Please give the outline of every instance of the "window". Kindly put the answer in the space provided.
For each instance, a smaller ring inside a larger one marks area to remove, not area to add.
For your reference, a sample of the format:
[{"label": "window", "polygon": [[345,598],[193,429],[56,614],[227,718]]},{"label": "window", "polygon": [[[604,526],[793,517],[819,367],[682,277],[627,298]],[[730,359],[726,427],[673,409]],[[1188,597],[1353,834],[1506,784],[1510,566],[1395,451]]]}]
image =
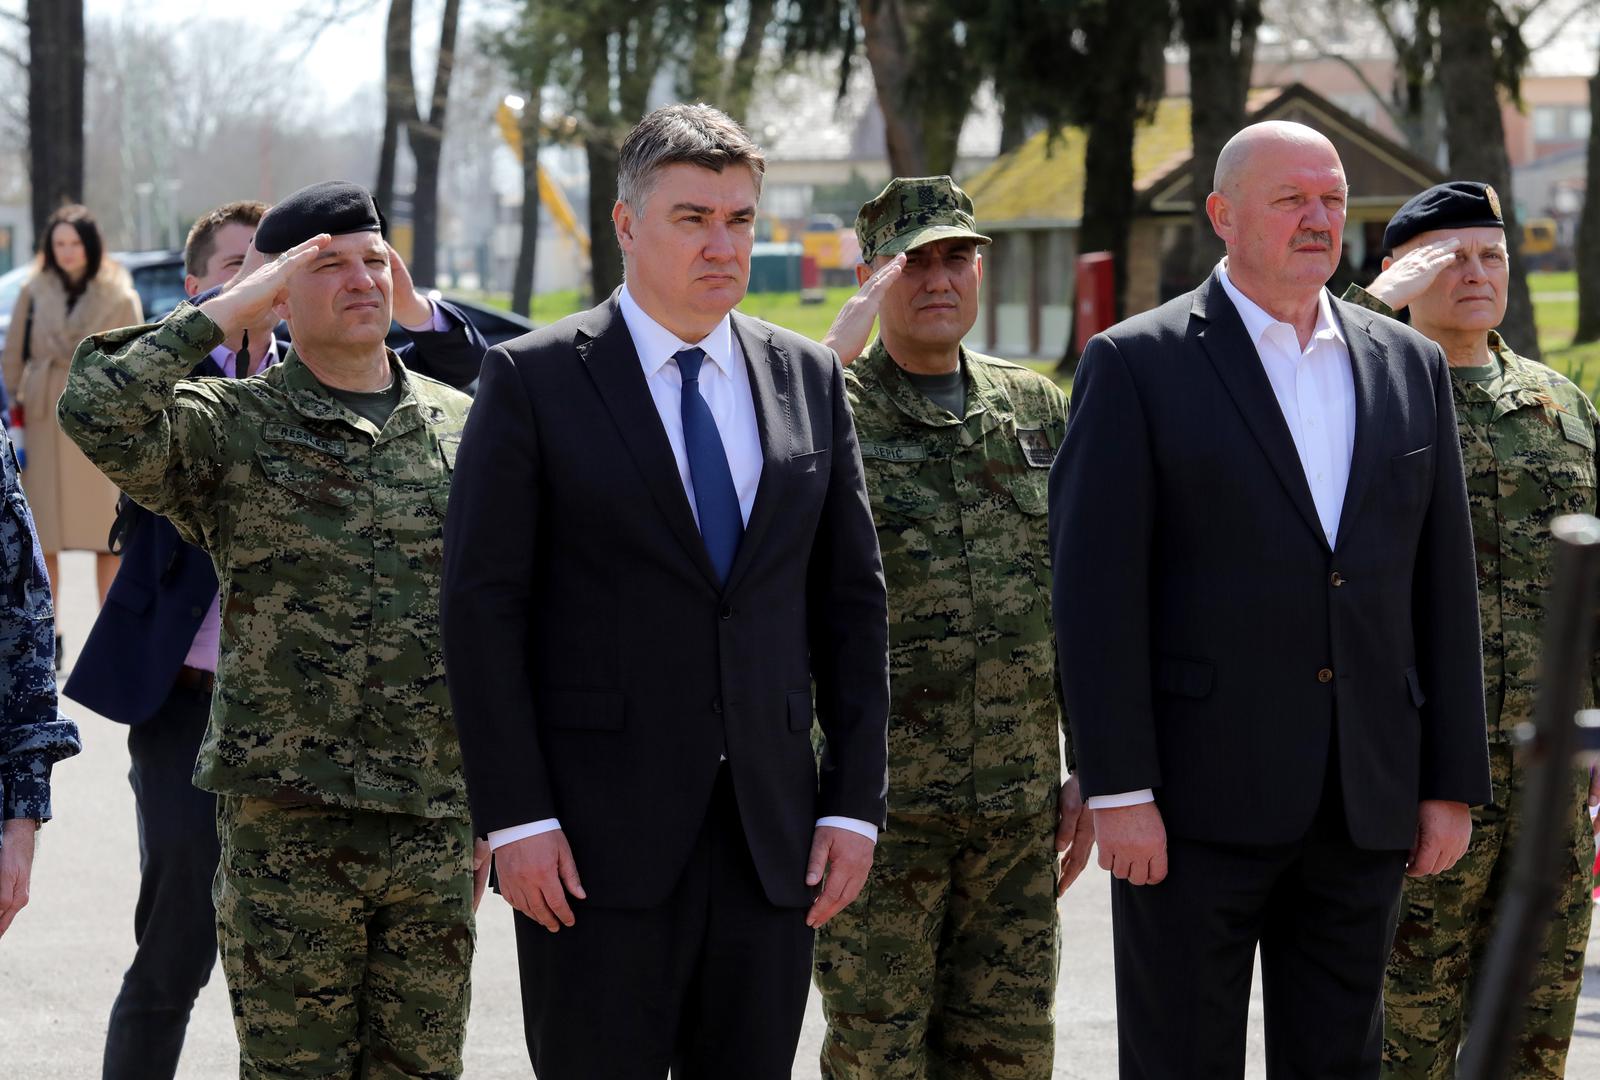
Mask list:
[{"label": "window", "polygon": [[1534,138],[1539,141],[1551,141],[1564,137],[1563,109],[1553,106],[1537,106],[1533,112]]}]

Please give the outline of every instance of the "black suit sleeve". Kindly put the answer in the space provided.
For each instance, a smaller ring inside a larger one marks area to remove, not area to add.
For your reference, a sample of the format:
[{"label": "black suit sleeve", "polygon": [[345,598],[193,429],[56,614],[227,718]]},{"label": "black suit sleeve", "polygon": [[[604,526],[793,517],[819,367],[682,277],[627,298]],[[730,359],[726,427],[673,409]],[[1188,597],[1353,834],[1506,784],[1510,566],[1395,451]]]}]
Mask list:
[{"label": "black suit sleeve", "polygon": [[1066,436],[1050,475],[1049,523],[1053,572],[1053,609],[1062,686],[1079,777],[1085,797],[1158,787],[1161,781],[1150,686],[1150,564],[1156,497],[1154,471],[1145,415],[1127,363],[1111,339],[1097,335],[1085,348],[1074,382],[1073,404]]},{"label": "black suit sleeve", "polygon": [[830,352],[832,425],[831,472],[808,567],[808,628],[818,721],[827,740],[821,760],[818,816],[843,816],[882,825],[886,822],[888,681],[887,602],[878,542],[865,487],[864,472],[840,363]]},{"label": "black suit sleeve", "polygon": [[1481,643],[1474,549],[1456,417],[1447,364],[1438,347],[1432,346],[1430,359],[1436,416],[1435,467],[1431,497],[1419,540],[1418,561],[1413,582],[1413,612],[1418,672],[1426,700],[1421,707],[1421,772],[1418,797],[1481,805],[1490,801]]},{"label": "black suit sleeve", "polygon": [[446,517],[441,612],[446,673],[462,753],[473,820],[479,834],[556,816],[538,733],[528,660],[532,613],[537,603],[534,574],[540,507],[540,459],[535,418],[522,377],[504,349],[496,348],[485,357],[481,385],[463,434]]},{"label": "black suit sleeve", "polygon": [[412,340],[398,354],[408,368],[457,388],[466,387],[479,377],[481,366],[488,347],[483,336],[458,307],[442,300],[434,300],[450,327],[444,331],[405,331]]}]

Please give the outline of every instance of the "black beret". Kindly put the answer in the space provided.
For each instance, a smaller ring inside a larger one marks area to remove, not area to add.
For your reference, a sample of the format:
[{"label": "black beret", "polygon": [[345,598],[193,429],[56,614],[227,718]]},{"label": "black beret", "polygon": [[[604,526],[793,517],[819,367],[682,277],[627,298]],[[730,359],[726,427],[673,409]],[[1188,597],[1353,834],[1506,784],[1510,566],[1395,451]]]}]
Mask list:
[{"label": "black beret", "polygon": [[286,251],[321,233],[338,235],[361,232],[385,232],[385,222],[370,193],[363,186],[343,181],[325,181],[301,189],[276,204],[260,220],[254,238],[254,247],[263,254],[275,255]]},{"label": "black beret", "polygon": [[1385,230],[1383,246],[1390,251],[1422,233],[1443,229],[1481,227],[1505,227],[1498,195],[1492,187],[1484,183],[1469,181],[1450,181],[1430,188],[1408,200],[1393,217]]}]

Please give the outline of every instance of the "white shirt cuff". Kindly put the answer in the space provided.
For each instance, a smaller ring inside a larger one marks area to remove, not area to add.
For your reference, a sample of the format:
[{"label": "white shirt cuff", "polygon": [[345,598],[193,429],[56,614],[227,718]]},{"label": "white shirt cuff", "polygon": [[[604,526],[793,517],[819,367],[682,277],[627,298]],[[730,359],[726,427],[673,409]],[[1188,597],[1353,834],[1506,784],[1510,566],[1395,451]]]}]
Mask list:
[{"label": "white shirt cuff", "polygon": [[491,831],[486,835],[492,850],[522,839],[561,829],[557,818],[549,818],[508,828]]},{"label": "white shirt cuff", "polygon": [[816,823],[817,827],[835,827],[856,833],[867,838],[875,843],[878,836],[878,827],[866,821],[845,817],[830,816],[818,819]]},{"label": "white shirt cuff", "polygon": [[1111,809],[1143,804],[1154,801],[1153,789],[1147,788],[1134,791],[1115,794],[1088,797],[1085,804],[1090,810]]}]

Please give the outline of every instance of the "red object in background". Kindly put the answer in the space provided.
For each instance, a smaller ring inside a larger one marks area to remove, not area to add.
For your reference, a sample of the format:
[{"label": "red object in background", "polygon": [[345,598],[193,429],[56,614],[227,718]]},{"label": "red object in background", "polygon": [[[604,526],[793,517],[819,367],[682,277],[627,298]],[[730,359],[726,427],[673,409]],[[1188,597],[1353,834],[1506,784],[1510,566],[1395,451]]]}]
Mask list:
[{"label": "red object in background", "polygon": [[1115,321],[1115,299],[1113,257],[1110,252],[1092,252],[1078,256],[1076,272],[1076,299],[1074,351],[1081,354],[1089,339],[1096,334],[1110,327]]},{"label": "red object in background", "polygon": [[25,419],[24,406],[19,403],[13,403],[10,408],[9,425],[8,435],[13,445],[17,459],[19,468],[25,469],[27,464],[26,456],[24,431]]},{"label": "red object in background", "polygon": [[800,263],[800,284],[802,290],[816,290],[821,288],[821,271],[815,255],[802,255]]}]

